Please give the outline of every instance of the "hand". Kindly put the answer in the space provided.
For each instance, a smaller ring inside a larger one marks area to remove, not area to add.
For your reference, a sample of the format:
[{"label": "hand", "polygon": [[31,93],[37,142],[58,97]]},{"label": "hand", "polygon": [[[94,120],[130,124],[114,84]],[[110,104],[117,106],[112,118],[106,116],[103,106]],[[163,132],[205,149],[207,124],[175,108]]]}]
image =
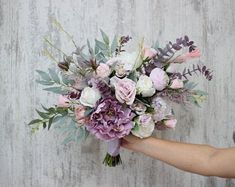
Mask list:
[{"label": "hand", "polygon": [[142,139],[132,135],[127,135],[129,136],[125,136],[121,141],[121,145],[122,147],[127,149],[130,150],[137,152],[143,152],[147,145],[146,142],[151,138],[146,138]]}]

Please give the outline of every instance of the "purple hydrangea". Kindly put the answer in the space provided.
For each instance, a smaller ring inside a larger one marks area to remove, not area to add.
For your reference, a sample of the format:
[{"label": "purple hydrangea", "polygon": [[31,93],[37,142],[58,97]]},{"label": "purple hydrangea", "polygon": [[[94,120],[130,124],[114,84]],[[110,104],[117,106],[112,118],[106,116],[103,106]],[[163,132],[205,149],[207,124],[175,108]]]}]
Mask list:
[{"label": "purple hydrangea", "polygon": [[123,106],[114,98],[113,97],[109,97],[103,99],[99,101],[95,110],[91,115],[90,117],[90,121],[86,126],[87,129],[90,133],[95,135],[98,139],[105,140],[113,140],[119,138],[121,138],[129,134],[133,126],[132,122],[133,114],[130,109]]}]

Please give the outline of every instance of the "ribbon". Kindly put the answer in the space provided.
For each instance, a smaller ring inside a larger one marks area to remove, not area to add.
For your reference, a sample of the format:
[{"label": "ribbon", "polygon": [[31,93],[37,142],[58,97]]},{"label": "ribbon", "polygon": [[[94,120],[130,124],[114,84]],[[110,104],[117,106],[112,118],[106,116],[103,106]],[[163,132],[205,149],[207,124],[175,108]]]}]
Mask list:
[{"label": "ribbon", "polygon": [[113,140],[108,142],[108,153],[112,156],[117,156],[119,154],[120,146],[120,139],[115,139]]}]

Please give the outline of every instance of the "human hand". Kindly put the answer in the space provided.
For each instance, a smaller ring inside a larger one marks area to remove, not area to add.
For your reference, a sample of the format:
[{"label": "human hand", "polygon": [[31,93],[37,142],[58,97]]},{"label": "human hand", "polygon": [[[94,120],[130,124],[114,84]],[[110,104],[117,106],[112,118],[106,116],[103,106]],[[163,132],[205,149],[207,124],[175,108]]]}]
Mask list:
[{"label": "human hand", "polygon": [[148,143],[151,138],[152,137],[142,139],[130,134],[130,135],[124,137],[121,141],[121,145],[122,147],[135,152],[144,152],[144,150],[148,147]]}]

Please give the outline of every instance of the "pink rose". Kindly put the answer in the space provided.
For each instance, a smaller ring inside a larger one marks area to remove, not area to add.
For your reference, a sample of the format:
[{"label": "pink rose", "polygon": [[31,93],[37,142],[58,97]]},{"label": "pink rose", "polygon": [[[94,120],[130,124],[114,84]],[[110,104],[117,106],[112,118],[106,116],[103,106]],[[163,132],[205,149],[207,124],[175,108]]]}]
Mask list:
[{"label": "pink rose", "polygon": [[164,89],[168,84],[169,82],[169,78],[165,71],[159,68],[156,68],[152,70],[150,74],[150,77],[153,83],[156,90],[160,91]]},{"label": "pink rose", "polygon": [[170,88],[175,89],[183,88],[184,86],[184,84],[182,80],[177,78],[177,79],[172,80],[170,87]]},{"label": "pink rose", "polygon": [[177,121],[176,119],[166,119],[168,120],[164,120],[164,124],[169,128],[175,128]]},{"label": "pink rose", "polygon": [[70,105],[70,100],[66,97],[62,95],[59,96],[58,105],[60,107],[69,107]]},{"label": "pink rose", "polygon": [[96,75],[101,78],[104,78],[109,76],[111,72],[110,68],[107,64],[103,63],[99,63],[101,64],[97,67],[96,71]]},{"label": "pink rose", "polygon": [[132,105],[135,99],[136,91],[136,83],[133,81],[127,78],[122,78],[124,79],[119,79],[114,83],[115,89],[115,94],[118,101],[122,103],[126,103],[128,105]]},{"label": "pink rose", "polygon": [[198,49],[196,49],[192,51],[181,55],[177,57],[172,61],[175,63],[180,63],[184,62],[193,58],[197,58],[200,57],[200,50]]},{"label": "pink rose", "polygon": [[74,110],[75,114],[75,118],[78,123],[84,124],[87,120],[86,116],[85,118],[85,113],[86,109],[85,111],[86,108],[84,106],[80,105],[76,105],[75,108],[75,112]]},{"label": "pink rose", "polygon": [[151,59],[157,55],[157,51],[155,49],[151,48],[145,48],[143,49],[144,59],[149,58],[147,59]]}]

